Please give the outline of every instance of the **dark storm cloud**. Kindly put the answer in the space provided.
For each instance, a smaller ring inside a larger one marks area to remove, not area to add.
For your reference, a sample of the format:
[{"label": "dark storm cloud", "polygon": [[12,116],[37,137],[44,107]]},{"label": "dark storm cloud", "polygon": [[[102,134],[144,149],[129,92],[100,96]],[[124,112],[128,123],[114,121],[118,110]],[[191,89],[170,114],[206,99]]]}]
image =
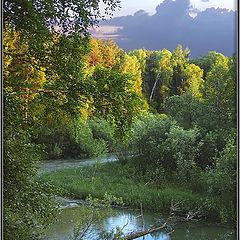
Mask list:
[{"label": "dark storm cloud", "polygon": [[235,51],[235,20],[236,12],[225,10],[227,9],[217,9],[211,8],[199,13],[195,18],[190,17],[191,8],[189,0],[166,0],[156,7],[156,12],[154,15],[150,15],[141,9],[133,15],[114,18],[101,24],[106,25],[120,26],[123,27],[116,32],[117,37],[116,41],[118,45],[127,51],[130,50],[140,48],[145,48],[151,50],[158,50],[164,48],[171,50],[175,49],[179,43],[185,47],[189,47],[191,51],[191,55],[194,57],[202,55],[211,50],[215,50],[221,52],[226,55],[232,55]]}]

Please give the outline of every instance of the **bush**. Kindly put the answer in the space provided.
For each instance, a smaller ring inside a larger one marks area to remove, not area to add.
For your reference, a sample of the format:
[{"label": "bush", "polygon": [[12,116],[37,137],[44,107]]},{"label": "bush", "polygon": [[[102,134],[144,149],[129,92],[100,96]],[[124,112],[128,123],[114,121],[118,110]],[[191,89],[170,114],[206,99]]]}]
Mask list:
[{"label": "bush", "polygon": [[133,133],[132,142],[133,148],[137,151],[140,156],[135,158],[134,162],[137,167],[145,173],[151,171],[155,174],[155,180],[156,178],[156,172],[159,171],[163,178],[165,174],[171,175],[176,172],[179,179],[183,182],[193,181],[196,177],[198,169],[195,162],[195,159],[198,153],[198,130],[196,129],[185,130],[181,127],[177,126],[175,121],[173,121],[165,115],[150,115],[139,120],[133,128]]},{"label": "bush", "polygon": [[199,152],[197,160],[197,164],[203,169],[211,167],[213,167],[215,164],[216,159],[221,151],[223,151],[224,148],[227,142],[227,140],[229,136],[229,134],[234,134],[234,130],[232,129],[229,131],[219,129],[216,130],[207,132],[202,130],[201,136],[200,137],[201,139],[199,145]]},{"label": "bush", "polygon": [[176,126],[172,126],[168,135],[168,139],[166,141],[166,147],[170,148],[174,158],[176,162],[176,170],[177,176],[180,181],[185,183],[194,182],[196,179],[198,175],[198,170],[199,170],[196,165],[196,158],[198,151],[198,143],[197,141],[198,131],[195,127],[195,129],[184,130],[183,128]]},{"label": "bush", "polygon": [[106,152],[107,152],[107,146],[106,142],[102,139],[94,139],[94,138],[91,127],[85,122],[81,119],[75,119],[72,128],[70,129],[71,145],[69,145],[67,149],[68,153],[75,157],[78,156],[83,157],[87,157],[98,156]]},{"label": "bush", "polygon": [[199,117],[200,119],[203,114],[203,105],[199,99],[195,97],[190,93],[186,93],[182,95],[174,95],[166,99],[166,101],[164,104],[164,109],[166,113],[170,115],[173,119],[177,121],[178,124],[186,129],[188,129],[192,127],[197,124]]},{"label": "bush", "polygon": [[215,167],[211,168],[207,171],[205,175],[207,192],[208,192],[211,198],[209,201],[211,203],[215,197],[218,196],[219,201],[217,205],[219,216],[222,222],[232,221],[236,221],[236,192],[237,156],[237,151],[235,139],[231,137],[228,141],[224,149],[220,154],[220,156],[215,159],[216,162]]},{"label": "bush", "polygon": [[115,141],[114,140],[115,127],[106,120],[101,118],[95,118],[88,120],[88,124],[91,129],[93,136],[94,139],[99,140],[104,140],[107,146],[108,152],[112,152],[113,150]]},{"label": "bush", "polygon": [[58,115],[55,119],[51,119],[51,124],[45,121],[42,127],[33,132],[32,141],[38,144],[41,144],[45,146],[48,157],[50,159],[68,158],[69,157],[74,158],[99,156],[109,151],[112,151],[114,146],[114,136],[115,128],[107,120],[95,118],[85,121],[79,117],[74,119],[69,119],[69,116],[62,115]]},{"label": "bush", "polygon": [[34,178],[37,172],[37,161],[41,159],[41,154],[42,150],[37,146],[29,143],[22,139],[20,140],[6,140],[4,146],[4,194],[3,192],[4,200],[4,213],[3,217],[4,221],[4,239],[8,240],[21,239],[31,240],[38,239],[43,234],[44,230],[55,218],[57,211],[57,207],[54,200],[53,190],[51,185],[39,181]]},{"label": "bush", "polygon": [[170,130],[171,127],[174,123],[165,115],[149,115],[139,119],[133,127],[133,131],[132,138],[130,143],[132,147],[137,153],[139,155],[138,160],[139,160],[138,165],[141,170],[145,172],[146,168],[150,166],[156,167],[156,166],[160,165],[167,169],[175,169],[175,164],[172,160],[170,156],[171,155],[169,149],[164,146],[164,144],[167,138],[167,134]]}]

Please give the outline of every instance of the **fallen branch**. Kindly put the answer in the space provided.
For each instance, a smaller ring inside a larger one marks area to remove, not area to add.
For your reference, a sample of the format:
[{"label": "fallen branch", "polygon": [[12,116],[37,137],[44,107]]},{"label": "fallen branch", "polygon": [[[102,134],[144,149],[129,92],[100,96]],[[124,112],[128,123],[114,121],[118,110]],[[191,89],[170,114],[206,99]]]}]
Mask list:
[{"label": "fallen branch", "polygon": [[173,205],[171,202],[170,212],[168,217],[166,221],[160,226],[151,228],[147,230],[140,231],[132,233],[131,233],[127,235],[122,239],[126,240],[130,240],[138,238],[152,233],[166,228],[171,219],[173,218],[174,214],[175,211],[178,210],[178,204]]},{"label": "fallen branch", "polygon": [[137,239],[135,238],[141,237],[154,232],[157,231],[158,231],[165,228],[167,225],[167,223],[164,223],[164,224],[158,227],[152,228],[148,230],[141,231],[130,234],[124,237],[123,239],[126,240]]},{"label": "fallen branch", "polygon": [[[174,218],[176,221],[176,217],[174,215],[175,212],[180,212],[179,203],[173,204],[172,202],[171,205],[169,215],[167,219],[162,225],[155,227],[149,228],[151,229],[141,231],[133,232],[123,237],[125,238],[122,239],[126,240],[130,240],[138,238],[152,233],[157,231],[162,230],[167,228],[170,222]],[[181,222],[192,221],[197,221],[203,217],[202,212],[202,208],[200,207],[194,211],[189,211],[184,217],[180,218]],[[174,232],[174,230],[172,230],[167,234],[170,234]]]}]

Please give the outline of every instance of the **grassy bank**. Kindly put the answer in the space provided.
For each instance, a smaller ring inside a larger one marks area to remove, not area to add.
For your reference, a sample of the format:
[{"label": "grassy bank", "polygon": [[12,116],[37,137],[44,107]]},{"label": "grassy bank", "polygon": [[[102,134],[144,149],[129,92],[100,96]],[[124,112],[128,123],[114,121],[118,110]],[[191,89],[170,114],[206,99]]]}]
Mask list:
[{"label": "grassy bank", "polygon": [[106,192],[117,197],[122,199],[126,206],[137,208],[142,204],[144,209],[164,212],[168,212],[172,201],[180,203],[181,209],[185,211],[192,210],[201,205],[204,201],[204,197],[189,190],[179,186],[167,184],[156,185],[152,185],[143,180],[138,176],[133,167],[127,165],[123,166],[118,163],[107,163],[107,164],[84,167],[73,169],[66,169],[44,174],[41,178],[45,181],[49,181],[61,189],[62,196],[83,199],[90,195],[97,198],[103,198]]}]

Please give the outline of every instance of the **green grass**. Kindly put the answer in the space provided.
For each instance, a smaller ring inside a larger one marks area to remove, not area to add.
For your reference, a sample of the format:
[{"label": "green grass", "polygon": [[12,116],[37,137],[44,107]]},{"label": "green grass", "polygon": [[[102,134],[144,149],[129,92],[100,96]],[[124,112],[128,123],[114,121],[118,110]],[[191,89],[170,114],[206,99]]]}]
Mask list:
[{"label": "green grass", "polygon": [[107,163],[107,164],[89,167],[84,167],[72,169],[66,169],[48,173],[41,176],[44,181],[49,181],[54,185],[60,188],[62,192],[62,196],[69,197],[73,197],[79,199],[84,199],[90,195],[94,197],[102,199],[106,192],[120,198],[122,198],[125,205],[135,208],[139,208],[141,202],[144,209],[157,211],[168,212],[172,201],[175,202],[180,202],[182,210],[188,211],[193,209],[201,204],[203,200],[202,196],[182,187],[162,184],[153,186],[148,184],[141,179],[133,168],[126,165],[124,166],[118,163]]}]

